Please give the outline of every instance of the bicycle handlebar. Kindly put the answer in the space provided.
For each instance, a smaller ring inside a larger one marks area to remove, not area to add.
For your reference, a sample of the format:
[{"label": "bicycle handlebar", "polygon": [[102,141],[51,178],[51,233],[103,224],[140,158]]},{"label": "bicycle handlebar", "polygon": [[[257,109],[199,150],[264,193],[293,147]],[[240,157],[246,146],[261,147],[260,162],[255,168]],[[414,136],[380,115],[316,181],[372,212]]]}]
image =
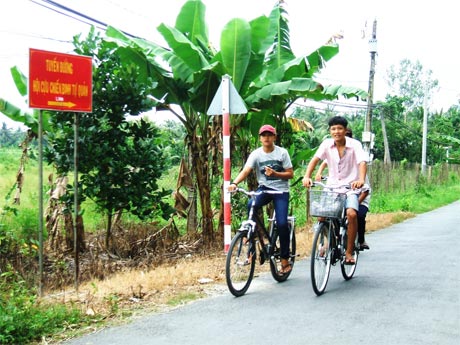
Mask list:
[{"label": "bicycle handlebar", "polygon": [[351,185],[350,184],[338,185],[328,185],[324,183],[317,181],[313,181],[311,187],[320,186],[320,187],[333,190],[334,189],[339,189],[343,188],[347,189],[351,189]]},{"label": "bicycle handlebar", "polygon": [[230,193],[241,192],[245,194],[250,197],[259,196],[257,195],[266,194],[280,194],[284,193],[282,191],[272,190],[263,190],[253,191],[249,191],[243,188],[241,188],[239,187],[232,191],[230,191]]}]

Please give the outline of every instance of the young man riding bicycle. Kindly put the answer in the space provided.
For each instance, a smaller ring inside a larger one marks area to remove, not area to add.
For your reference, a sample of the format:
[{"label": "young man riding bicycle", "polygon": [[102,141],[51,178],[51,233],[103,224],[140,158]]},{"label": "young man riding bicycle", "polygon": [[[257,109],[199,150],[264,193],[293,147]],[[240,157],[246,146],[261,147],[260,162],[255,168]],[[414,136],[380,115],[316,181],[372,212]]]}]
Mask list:
[{"label": "young man riding bicycle", "polygon": [[329,131],[332,138],[325,139],[321,144],[313,157],[309,163],[304,177],[302,181],[305,187],[310,187],[313,183],[311,177],[316,166],[320,161],[327,160],[329,176],[326,184],[342,186],[349,184],[352,190],[347,192],[346,209],[348,221],[348,239],[345,264],[351,265],[355,264],[352,254],[357,232],[357,214],[359,207],[359,203],[358,199],[360,190],[364,186],[367,170],[367,156],[362,147],[362,144],[357,140],[346,136],[348,122],[344,117],[336,116],[330,119],[328,123],[329,127]]},{"label": "young man riding bicycle", "polygon": [[287,150],[275,145],[276,137],[276,129],[270,125],[263,125],[259,131],[259,139],[262,146],[251,152],[243,169],[233,181],[227,189],[231,192],[237,188],[237,184],[245,180],[253,169],[256,171],[257,178],[259,186],[257,190],[264,189],[268,189],[282,191],[282,194],[262,194],[258,196],[255,202],[255,210],[273,201],[274,205],[276,221],[279,233],[281,254],[281,267],[280,274],[285,274],[291,271],[292,268],[289,262],[289,230],[288,221],[289,199],[289,179],[293,179],[293,167]]}]

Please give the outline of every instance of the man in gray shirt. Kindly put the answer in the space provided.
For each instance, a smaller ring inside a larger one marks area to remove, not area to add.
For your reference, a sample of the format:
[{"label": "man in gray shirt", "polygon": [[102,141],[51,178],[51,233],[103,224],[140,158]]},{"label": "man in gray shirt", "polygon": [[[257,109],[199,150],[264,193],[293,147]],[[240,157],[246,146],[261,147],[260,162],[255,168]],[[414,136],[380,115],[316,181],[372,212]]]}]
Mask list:
[{"label": "man in gray shirt", "polygon": [[270,125],[263,125],[259,131],[259,139],[262,146],[251,152],[243,169],[233,181],[228,188],[230,192],[235,190],[238,184],[244,180],[254,168],[255,169],[258,182],[258,190],[272,190],[281,191],[281,194],[269,194],[265,193],[258,195],[255,204],[255,210],[273,201],[274,205],[276,220],[280,238],[281,262],[282,267],[279,274],[285,274],[291,271],[292,268],[289,261],[289,232],[288,221],[289,199],[289,179],[293,179],[293,169],[290,157],[287,150],[275,145],[276,137],[276,129]]}]

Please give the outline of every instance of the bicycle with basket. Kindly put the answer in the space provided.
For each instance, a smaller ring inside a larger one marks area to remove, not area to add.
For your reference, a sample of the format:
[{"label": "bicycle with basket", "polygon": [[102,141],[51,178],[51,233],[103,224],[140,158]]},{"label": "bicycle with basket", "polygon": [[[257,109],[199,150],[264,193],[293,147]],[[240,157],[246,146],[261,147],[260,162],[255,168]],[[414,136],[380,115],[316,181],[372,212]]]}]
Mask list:
[{"label": "bicycle with basket", "polygon": [[[347,195],[345,193],[336,191],[351,187],[347,186],[332,186],[324,184],[320,182],[313,182],[312,188],[309,189],[309,197],[310,215],[319,218],[314,227],[314,237],[312,246],[310,267],[311,271],[311,281],[314,292],[319,296],[324,293],[328,282],[331,267],[339,262],[344,280],[350,280],[353,276],[356,270],[359,253],[357,239],[355,241],[355,245],[353,249],[353,254],[354,264],[345,264],[345,256],[347,245],[347,231],[348,223],[346,215],[345,203]],[[321,187],[321,189],[316,189],[313,187]]]},{"label": "bicycle with basket", "polygon": [[[286,281],[292,271],[285,273],[281,273],[281,262],[279,236],[274,213],[268,219],[268,225],[267,227],[254,210],[254,203],[257,196],[263,193],[270,193],[274,194],[283,192],[271,190],[249,191],[242,188],[237,188],[234,192],[241,192],[251,198],[251,204],[249,214],[247,219],[242,221],[240,226],[233,237],[229,247],[226,259],[226,280],[229,290],[234,296],[239,297],[245,294],[249,287],[254,276],[255,266],[258,254],[260,265],[264,264],[267,260],[270,264],[270,270],[273,277],[276,281],[281,282]],[[296,255],[295,220],[295,216],[289,216],[288,220],[290,235],[290,254],[289,263],[293,269]]]}]

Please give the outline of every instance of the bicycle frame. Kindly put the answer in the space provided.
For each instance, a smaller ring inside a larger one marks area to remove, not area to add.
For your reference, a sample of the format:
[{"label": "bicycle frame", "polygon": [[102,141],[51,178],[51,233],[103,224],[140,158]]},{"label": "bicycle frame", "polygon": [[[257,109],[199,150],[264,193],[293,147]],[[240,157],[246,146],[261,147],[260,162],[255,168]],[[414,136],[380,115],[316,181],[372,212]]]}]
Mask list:
[{"label": "bicycle frame", "polygon": [[[242,221],[241,225],[232,240],[227,254],[226,267],[226,279],[228,287],[231,293],[237,297],[242,296],[248,289],[254,274],[254,269],[258,250],[260,257],[260,264],[264,263],[266,259],[269,259],[271,273],[274,279],[279,282],[285,281],[289,276],[292,270],[286,273],[280,273],[281,263],[279,236],[276,224],[275,214],[268,218],[269,223],[266,227],[259,214],[255,214],[255,208],[254,203],[257,196],[263,193],[278,194],[283,192],[270,190],[254,191],[247,191],[238,187],[236,191],[244,193],[251,198],[251,202],[247,219]],[[295,258],[295,217],[288,215],[288,220],[290,232],[289,252],[291,268],[294,264]]]},{"label": "bicycle frame", "polygon": [[[276,191],[261,191],[259,192],[250,192],[251,196],[251,205],[248,217],[248,219],[243,221],[239,230],[240,231],[248,231],[248,240],[252,240],[254,235],[258,239],[260,244],[259,248],[259,252],[261,263],[262,264],[265,259],[268,258],[274,263],[275,258],[270,252],[270,248],[272,240],[273,235],[273,230],[276,225],[275,214],[274,210],[272,216],[268,220],[270,224],[266,227],[264,223],[258,214],[254,214],[255,208],[255,204],[254,206],[256,196],[263,193],[276,194],[280,193]],[[264,237],[269,241],[266,245]]]}]

